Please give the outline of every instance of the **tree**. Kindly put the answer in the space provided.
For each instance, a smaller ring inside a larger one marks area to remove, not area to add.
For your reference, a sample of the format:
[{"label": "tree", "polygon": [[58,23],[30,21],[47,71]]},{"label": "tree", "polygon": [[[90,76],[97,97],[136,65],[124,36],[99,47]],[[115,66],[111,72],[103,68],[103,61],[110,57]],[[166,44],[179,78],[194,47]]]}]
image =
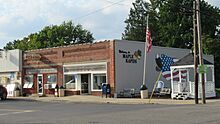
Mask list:
[{"label": "tree", "polygon": [[30,50],[35,49],[46,48],[55,47],[59,46],[76,44],[83,43],[89,43],[93,42],[94,39],[92,35],[93,34],[88,31],[89,30],[83,29],[82,25],[78,24],[79,25],[75,25],[70,21],[68,22],[64,22],[60,25],[53,25],[44,27],[40,32],[31,34],[21,40],[15,40],[12,42],[10,42],[3,48],[8,50],[13,49]]},{"label": "tree", "polygon": [[[193,25],[192,14],[193,16],[192,9],[192,2],[191,2],[187,0],[181,0],[177,1],[173,0],[163,0],[165,1],[161,1],[155,5],[154,5],[156,10],[157,9],[159,10],[157,14],[158,14],[159,19],[158,22],[157,21],[159,27],[157,39],[160,43],[161,46],[173,47],[186,48],[190,48],[192,47],[193,35],[192,30]],[[159,5],[161,6],[156,6]]]},{"label": "tree", "polygon": [[[182,48],[191,48],[193,45],[193,8],[192,10],[193,4],[193,0],[150,0],[150,3],[148,3],[143,0],[137,0],[133,3],[133,7],[130,10],[129,17],[124,21],[127,25],[123,34],[122,35],[122,39],[128,40],[132,40],[145,41],[146,18],[149,13],[149,25],[151,34],[153,41],[153,45]],[[219,24],[220,13],[219,9],[211,5],[204,1],[201,1],[201,9],[202,27],[203,35],[208,35],[215,39],[216,34],[215,33],[219,30],[216,28]]]},{"label": "tree", "polygon": [[[193,45],[193,17],[192,19],[193,13],[193,1],[195,0],[177,0],[179,1],[171,0],[151,0],[152,5],[156,11],[157,9],[158,11],[157,16],[159,17],[158,22],[157,22],[159,27],[157,39],[161,46],[175,47],[186,48],[191,48]],[[216,33],[218,30],[216,27],[220,25],[220,13],[219,9],[209,4],[203,0],[201,3],[201,13],[202,27],[202,31],[203,35],[208,35],[212,37],[210,38],[214,38],[216,37]]]},{"label": "tree", "polygon": [[[153,10],[150,4],[144,0],[136,0],[133,4],[133,8],[130,9],[130,13],[128,18],[125,21],[125,22],[127,25],[123,34],[122,35],[122,39],[126,40],[130,40],[145,41],[146,31],[147,19],[147,15],[149,15],[149,29],[151,30],[152,38],[154,38],[157,28],[155,27],[157,18],[156,17],[156,12],[154,11]],[[153,27],[155,28],[150,28]]]},{"label": "tree", "polygon": [[[158,12],[158,18],[159,16],[158,24],[159,28],[158,33],[159,34],[157,37],[161,44],[159,45],[171,47],[190,48],[193,46],[193,29],[192,31],[193,23],[193,17],[192,19],[193,13],[193,1],[195,0],[177,0],[179,1],[173,0],[151,0],[152,5],[156,11],[157,8]],[[203,0],[202,0],[200,8],[201,12],[201,16],[202,36],[204,53],[206,54],[210,54],[214,55],[215,65],[215,74],[219,74],[220,72],[220,58],[219,53],[220,41],[219,36],[220,28],[219,30],[220,22],[220,9],[209,4]],[[216,79],[216,82],[220,81],[220,77],[219,75],[215,75]],[[215,84],[219,87],[220,87],[220,84]]]},{"label": "tree", "polygon": [[[149,21],[149,25],[153,41],[153,45],[181,48],[192,48],[193,44],[193,0],[150,0],[150,4],[141,0],[136,0],[133,4],[133,8],[130,9],[130,13],[128,19],[125,20],[126,25],[125,31],[122,35],[122,39],[130,40],[134,40],[145,41],[145,30],[144,28],[146,24],[146,17],[148,13],[150,16]],[[219,53],[220,41],[219,37],[220,31],[220,9],[209,4],[203,0],[202,0],[201,5],[201,19],[204,54],[210,54],[214,55],[215,61],[215,72],[217,75],[220,71],[220,56],[217,54]],[[220,81],[220,76],[216,76],[216,81]]]}]

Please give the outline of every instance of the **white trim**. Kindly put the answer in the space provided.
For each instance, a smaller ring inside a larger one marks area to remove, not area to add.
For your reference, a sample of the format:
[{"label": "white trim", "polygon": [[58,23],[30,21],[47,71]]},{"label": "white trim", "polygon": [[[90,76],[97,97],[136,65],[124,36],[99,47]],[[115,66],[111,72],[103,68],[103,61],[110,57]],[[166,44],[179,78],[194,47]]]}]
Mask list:
[{"label": "white trim", "polygon": [[77,74],[85,74],[98,73],[107,73],[107,71],[90,71],[84,72],[78,71],[80,72],[65,72],[64,75]]},{"label": "white trim", "polygon": [[171,87],[172,93],[171,94],[171,98],[173,98],[173,94],[174,90],[173,82],[172,78],[173,80],[173,68],[171,68]]},{"label": "white trim", "polygon": [[[93,79],[94,76],[92,75],[97,74],[105,74],[106,78],[106,84],[108,84],[107,79],[107,73],[91,73],[92,78],[90,79]],[[91,91],[102,91],[102,87],[100,90],[94,89],[93,88],[93,82],[94,84],[93,80],[91,80]]]},{"label": "white trim", "polygon": [[193,65],[186,65],[184,66],[173,66],[169,67],[174,69],[175,67],[176,69],[181,68],[193,68],[195,66]]},{"label": "white trim", "polygon": [[[44,90],[44,85],[43,87],[44,83],[43,81],[44,77],[43,74],[38,74],[37,76],[37,93],[41,95],[42,95]],[[39,78],[38,77],[41,76],[42,78],[42,91],[43,92],[39,93]]]},{"label": "white trim", "polygon": [[[106,83],[108,83],[107,74],[107,62],[99,62],[95,63],[89,63],[73,64],[69,64],[63,65],[63,77],[65,77],[65,75],[76,75],[86,74],[90,74],[90,83],[88,82],[89,83],[88,86],[88,92],[93,91],[102,91],[102,89],[98,90],[94,90],[93,87],[93,75],[96,74],[105,74],[106,78]],[[65,67],[71,67],[82,66],[86,66],[88,65],[105,65],[105,70],[95,71],[97,70],[92,71],[94,70],[83,71],[79,71],[65,72]],[[76,89],[72,89],[75,90],[82,90],[80,89],[82,88],[78,89],[78,84],[79,83],[78,79],[79,77],[77,76],[76,85]],[[65,85],[65,79],[63,78],[64,81],[63,82]]]},{"label": "white trim", "polygon": [[76,64],[67,64],[62,66],[64,67],[68,67],[77,66],[90,65],[98,65],[103,64],[104,66],[104,63],[107,67],[107,62],[98,62],[96,63],[90,63]]},{"label": "white trim", "polygon": [[[175,97],[177,94],[177,92],[174,92],[174,86],[175,88],[174,83],[176,83],[172,80],[173,78],[173,72],[175,69],[179,69],[180,71],[179,76],[181,76],[181,70],[185,70],[186,68],[187,72],[187,81],[190,85],[189,90],[190,90],[189,92],[189,96],[190,98],[194,98],[194,93],[191,91],[194,91],[194,89],[192,89],[193,82],[189,81],[189,68],[192,69],[194,69],[194,65],[187,65],[185,66],[174,66],[170,67],[171,71],[171,87],[172,89],[171,98],[175,98]],[[213,89],[211,89],[212,91],[210,92],[206,92],[206,96],[207,98],[210,97],[215,97],[215,92],[214,88],[215,90],[214,75],[214,65],[205,65],[209,68],[211,68],[212,74],[212,78],[213,82],[212,82],[213,84],[211,88]],[[199,74],[199,89],[201,89],[201,74]],[[209,83],[211,81],[207,81],[207,76],[205,73],[205,83]],[[198,96],[199,94],[199,98],[201,98],[201,94],[199,92]],[[177,83],[181,83],[182,80],[179,80],[181,81]],[[177,86],[176,88],[178,88]]]},{"label": "white trim", "polygon": [[189,70],[187,68],[187,82],[189,82]]},{"label": "white trim", "polygon": [[[78,87],[77,89],[78,76],[77,74],[65,74],[63,75],[64,79],[63,77],[64,82],[63,80],[63,86],[67,87],[66,86],[65,75],[75,75],[76,76],[75,79],[75,89],[71,89],[77,91]],[[67,89],[67,88],[66,87],[66,89]]]},{"label": "white trim", "polygon": [[[175,67],[176,69],[181,68],[194,68],[194,65],[186,65],[182,66],[173,66],[169,67],[174,69]],[[206,65],[204,66],[210,67],[214,67],[214,65]]]}]

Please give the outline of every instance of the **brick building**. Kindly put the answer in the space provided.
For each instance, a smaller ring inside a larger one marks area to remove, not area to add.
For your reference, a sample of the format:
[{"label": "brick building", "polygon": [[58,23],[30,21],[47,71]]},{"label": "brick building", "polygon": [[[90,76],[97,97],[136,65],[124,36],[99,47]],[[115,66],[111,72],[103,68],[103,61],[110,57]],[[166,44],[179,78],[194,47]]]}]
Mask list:
[{"label": "brick building", "polygon": [[[54,89],[57,85],[65,87],[65,95],[76,95],[84,94],[101,95],[102,91],[101,87],[103,83],[110,84],[111,90],[111,95],[115,94],[119,94],[122,90],[127,89],[139,89],[143,82],[144,58],[144,54],[145,46],[143,42],[133,41],[115,40],[110,41],[106,41],[86,44],[72,45],[68,46],[51,48],[28,51],[24,53],[23,58],[23,70],[22,74],[23,80],[23,92],[29,94],[54,94]],[[159,73],[155,69],[156,65],[155,60],[155,56],[162,53],[176,58],[180,58],[188,54],[191,51],[187,49],[182,49],[161,47],[153,46],[152,51],[147,54],[146,77],[146,84],[149,90],[152,91],[154,83]],[[161,76],[161,80],[165,80]],[[170,82],[167,85],[169,88]]]},{"label": "brick building", "polygon": [[44,49],[29,51],[24,54],[23,63],[23,88],[25,93],[30,94],[54,94],[54,89],[56,85],[60,86],[64,86],[65,88],[66,95],[83,94],[92,94],[97,95],[101,93],[101,83],[109,83],[112,88],[113,93],[114,91],[114,53],[113,49],[114,45],[113,42],[107,42],[102,42],[91,44],[86,44],[72,45],[64,47],[60,47]]}]

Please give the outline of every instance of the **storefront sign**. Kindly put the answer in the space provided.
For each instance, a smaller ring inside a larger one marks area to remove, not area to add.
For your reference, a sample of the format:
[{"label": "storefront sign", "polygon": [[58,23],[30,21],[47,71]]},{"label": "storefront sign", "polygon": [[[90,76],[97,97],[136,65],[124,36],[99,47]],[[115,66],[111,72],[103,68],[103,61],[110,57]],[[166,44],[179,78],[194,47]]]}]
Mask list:
[{"label": "storefront sign", "polygon": [[121,54],[123,59],[124,59],[126,63],[136,63],[139,62],[137,61],[141,59],[141,54],[142,54],[140,50],[138,50],[133,53],[129,51],[121,50],[119,50],[119,54]]}]

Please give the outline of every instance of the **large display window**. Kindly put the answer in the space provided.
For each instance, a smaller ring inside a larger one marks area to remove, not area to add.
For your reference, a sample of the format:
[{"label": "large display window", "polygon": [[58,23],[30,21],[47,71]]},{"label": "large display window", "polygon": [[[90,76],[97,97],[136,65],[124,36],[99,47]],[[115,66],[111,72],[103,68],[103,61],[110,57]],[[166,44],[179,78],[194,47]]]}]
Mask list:
[{"label": "large display window", "polygon": [[65,82],[65,85],[66,89],[76,89],[76,83],[77,75],[73,74],[68,74],[70,75],[64,75],[65,80],[64,78]]},{"label": "large display window", "polygon": [[102,84],[105,83],[106,83],[106,74],[93,74],[93,90],[96,90],[101,91],[102,89]]}]

